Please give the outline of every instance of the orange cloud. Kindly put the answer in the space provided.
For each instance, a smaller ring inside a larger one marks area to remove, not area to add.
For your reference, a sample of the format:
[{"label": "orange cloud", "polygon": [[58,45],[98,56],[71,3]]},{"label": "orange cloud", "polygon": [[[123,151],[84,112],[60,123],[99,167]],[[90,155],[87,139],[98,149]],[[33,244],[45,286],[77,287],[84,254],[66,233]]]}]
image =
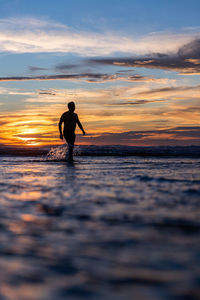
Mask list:
[{"label": "orange cloud", "polygon": [[[152,135],[149,134],[148,140],[161,140],[165,138],[169,138],[171,133],[159,132],[159,138],[157,139],[157,131],[179,126],[199,126],[199,86],[185,86],[181,87],[173,86],[168,86],[166,81],[166,86],[162,87],[157,83],[148,83],[141,85],[116,87],[105,89],[100,89],[86,90],[82,89],[72,90],[68,89],[56,90],[40,90],[28,95],[24,101],[25,107],[13,113],[6,112],[0,114],[0,121],[1,129],[0,142],[9,145],[20,145],[33,146],[58,144],[63,143],[59,140],[58,129],[58,122],[62,113],[66,110],[66,98],[75,101],[77,105],[77,112],[88,136],[82,138],[77,135],[77,142],[84,143],[91,143],[90,137],[104,136],[108,133],[117,134],[130,131],[153,131]],[[183,138],[190,140],[189,136]],[[78,129],[76,133],[81,133]],[[100,142],[100,138],[95,141]],[[140,139],[143,144],[144,139]],[[132,143],[136,142],[133,138]],[[181,139],[180,135],[177,139]]]}]

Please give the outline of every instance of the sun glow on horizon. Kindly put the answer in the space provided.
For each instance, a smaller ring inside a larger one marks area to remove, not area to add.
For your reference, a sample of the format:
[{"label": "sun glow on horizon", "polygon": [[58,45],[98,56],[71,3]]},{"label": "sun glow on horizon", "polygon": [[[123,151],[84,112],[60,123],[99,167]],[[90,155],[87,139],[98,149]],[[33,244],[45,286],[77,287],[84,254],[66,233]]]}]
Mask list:
[{"label": "sun glow on horizon", "polygon": [[[118,88],[116,97],[116,88],[90,90],[79,90],[76,101],[76,112],[77,112],[86,132],[86,136],[82,137],[78,125],[76,130],[77,136],[76,143],[81,144],[116,144],[139,145],[167,144],[169,139],[174,143],[185,143],[196,144],[198,143],[196,127],[200,125],[200,113],[198,107],[198,98],[200,95],[200,90],[196,88],[194,92],[192,86],[187,88],[184,92],[185,98],[183,96],[183,92],[180,88],[168,87],[161,89],[155,82],[153,86],[145,85],[135,88],[130,86]],[[28,105],[25,98],[26,108],[13,113],[6,112],[0,114],[1,131],[0,143],[11,146],[44,146],[59,145],[65,142],[59,139],[58,124],[61,114],[66,110],[66,98],[64,94],[57,104],[57,98],[55,97],[51,104],[46,105],[44,96],[44,103],[38,102],[36,97],[34,104]],[[173,130],[171,129],[183,127],[183,133],[178,129]],[[187,133],[190,128],[194,128],[194,132]],[[167,101],[162,100],[167,94]],[[72,91],[66,89],[66,94]],[[41,95],[38,95],[38,99],[41,100]],[[156,100],[156,104],[153,94],[155,94]],[[90,101],[93,96],[93,103]],[[122,100],[125,96],[125,102]],[[111,105],[107,105],[108,101]],[[181,95],[182,99],[178,96]]]}]

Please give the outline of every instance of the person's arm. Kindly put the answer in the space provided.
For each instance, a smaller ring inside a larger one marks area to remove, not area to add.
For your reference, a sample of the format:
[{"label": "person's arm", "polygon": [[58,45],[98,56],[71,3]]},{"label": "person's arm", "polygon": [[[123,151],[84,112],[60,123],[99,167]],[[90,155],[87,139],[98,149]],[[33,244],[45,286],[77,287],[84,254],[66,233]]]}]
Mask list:
[{"label": "person's arm", "polygon": [[59,123],[58,127],[59,125],[60,139],[63,139],[62,127],[63,119],[63,114],[60,119]]},{"label": "person's arm", "polygon": [[83,133],[84,136],[85,134],[85,132],[81,123],[79,120],[78,115],[77,116],[77,123],[79,127],[82,131]]}]

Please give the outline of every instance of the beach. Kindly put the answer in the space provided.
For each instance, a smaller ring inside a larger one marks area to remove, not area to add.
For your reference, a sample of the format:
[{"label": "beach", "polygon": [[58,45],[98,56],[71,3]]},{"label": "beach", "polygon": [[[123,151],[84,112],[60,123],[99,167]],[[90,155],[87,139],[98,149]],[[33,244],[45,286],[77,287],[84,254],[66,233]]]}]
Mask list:
[{"label": "beach", "polygon": [[200,236],[200,212],[199,208],[200,182],[200,158],[184,157],[118,156],[93,156],[81,155],[80,150],[73,163],[67,163],[61,158],[50,155],[36,156],[0,156],[0,187],[1,193],[0,216],[0,265],[1,269],[0,280],[0,300],[39,300],[90,299],[127,300],[131,299],[148,300],[157,300],[198,299],[200,274],[199,264]]},{"label": "beach", "polygon": [[92,0],[55,1],[45,0],[1,0],[0,5],[0,149],[0,300],[200,300],[200,47],[200,25],[199,20],[200,0],[187,1],[111,0],[96,1]]}]

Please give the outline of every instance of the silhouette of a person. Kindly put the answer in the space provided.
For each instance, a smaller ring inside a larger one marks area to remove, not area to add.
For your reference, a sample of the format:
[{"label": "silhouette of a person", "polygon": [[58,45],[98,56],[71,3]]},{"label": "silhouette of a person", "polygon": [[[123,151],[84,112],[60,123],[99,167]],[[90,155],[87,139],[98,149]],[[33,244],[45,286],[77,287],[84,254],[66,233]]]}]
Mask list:
[{"label": "silhouette of a person", "polygon": [[[68,108],[69,110],[63,113],[60,119],[59,124],[60,139],[63,139],[63,135],[68,145],[68,161],[73,161],[73,152],[74,144],[76,136],[75,135],[76,124],[78,124],[79,128],[82,130],[84,136],[85,134],[85,132],[80,122],[77,114],[75,112],[74,114],[75,108],[75,103],[73,102],[69,102],[68,104]],[[62,132],[62,124],[64,121],[64,129]]]}]

